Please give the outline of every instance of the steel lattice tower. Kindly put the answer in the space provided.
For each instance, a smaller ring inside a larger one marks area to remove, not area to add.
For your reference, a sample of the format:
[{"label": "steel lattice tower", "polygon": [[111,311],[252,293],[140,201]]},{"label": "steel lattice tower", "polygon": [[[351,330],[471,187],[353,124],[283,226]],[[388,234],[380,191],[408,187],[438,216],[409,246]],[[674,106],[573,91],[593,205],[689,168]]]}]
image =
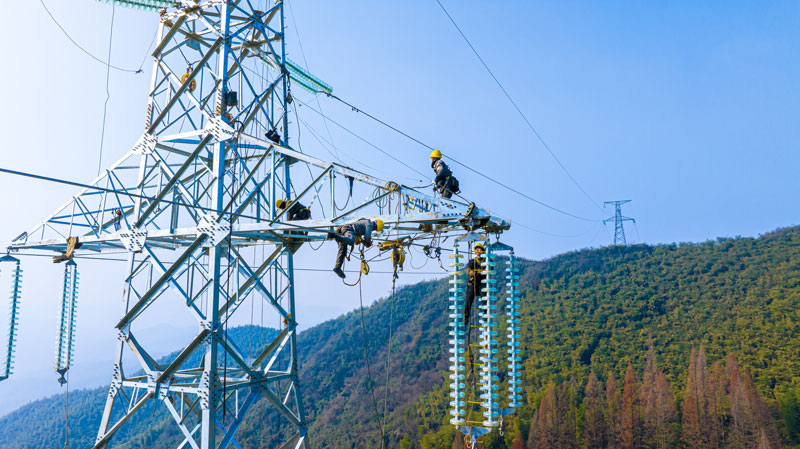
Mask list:
[{"label": "steel lattice tower", "polygon": [[[433,232],[446,235],[474,228],[497,235],[510,227],[509,223],[472,204],[441,198],[294,150],[288,140],[292,85],[314,92],[331,92],[330,87],[286,58],[283,0],[275,0],[263,11],[253,9],[251,2],[234,0],[177,1],[153,0],[117,0],[125,4],[161,11],[143,132],[133,148],[46,219],[12,241],[10,250],[26,249],[63,253],[74,246],[76,255],[126,251],[129,273],[124,280],[121,317],[115,324],[118,338],[110,387],[94,448],[103,448],[136,413],[148,413],[155,407],[166,407],[184,441],[178,446],[202,449],[236,447],[235,434],[256,401],[266,401],[283,420],[271,430],[282,449],[306,447],[307,426],[299,382],[295,301],[294,254],[306,241],[323,241],[327,232],[362,217],[380,218],[387,224],[384,234],[399,240]],[[158,314],[153,304],[175,300],[197,324],[197,334],[167,363],[158,363],[138,337],[145,314]],[[282,322],[276,336],[249,352],[238,347],[224,332],[245,301],[258,301]],[[329,216],[288,223],[274,200],[290,198],[324,206]],[[335,205],[336,178],[367,197],[341,209]],[[132,358],[137,362],[133,367],[122,366]]]},{"label": "steel lattice tower", "polygon": [[615,209],[615,215],[604,220],[603,221],[603,225],[612,220],[613,220],[615,225],[614,238],[614,245],[627,245],[626,240],[623,223],[626,221],[631,221],[635,223],[635,219],[623,216],[621,210],[621,205],[628,203],[632,200],[619,200],[617,201],[608,201],[604,202],[604,205],[614,205]]}]

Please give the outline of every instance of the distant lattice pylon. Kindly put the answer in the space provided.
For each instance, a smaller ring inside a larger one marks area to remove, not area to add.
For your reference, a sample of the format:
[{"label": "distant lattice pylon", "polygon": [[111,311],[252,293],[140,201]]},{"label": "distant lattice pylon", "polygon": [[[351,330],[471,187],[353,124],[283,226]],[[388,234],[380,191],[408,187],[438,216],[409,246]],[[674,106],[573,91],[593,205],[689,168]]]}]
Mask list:
[{"label": "distant lattice pylon", "polygon": [[625,221],[631,221],[635,223],[635,219],[623,216],[621,210],[621,205],[629,202],[632,200],[619,200],[615,201],[605,201],[603,205],[614,205],[615,209],[615,215],[604,220],[603,221],[603,225],[613,220],[615,227],[613,245],[627,245],[623,225]]}]

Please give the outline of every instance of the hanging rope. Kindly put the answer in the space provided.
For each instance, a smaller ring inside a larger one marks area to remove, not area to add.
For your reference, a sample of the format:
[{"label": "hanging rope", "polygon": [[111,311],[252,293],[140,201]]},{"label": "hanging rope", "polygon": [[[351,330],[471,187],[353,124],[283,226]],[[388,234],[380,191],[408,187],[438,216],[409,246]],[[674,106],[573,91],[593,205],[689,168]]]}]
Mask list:
[{"label": "hanging rope", "polygon": [[106,96],[103,109],[103,116],[101,128],[100,147],[99,151],[97,175],[98,177],[101,171],[105,132],[107,113],[107,108],[110,98],[109,84],[110,80],[110,72],[112,67],[110,63],[111,59],[112,44],[114,27],[115,9],[114,5],[112,3],[112,12],[110,30],[108,48],[108,56],[106,66],[106,79],[105,88]]},{"label": "hanging rope", "polygon": [[369,357],[368,343],[365,325],[362,288],[360,283],[361,275],[359,275],[359,279],[356,283],[359,287],[360,312],[362,333],[364,345],[364,357],[368,368],[369,386],[371,394],[374,411],[374,415],[378,425],[381,434],[382,444],[382,448],[385,448],[385,433],[383,425],[379,416],[378,408],[374,390],[374,384]]},{"label": "hanging rope", "polygon": [[395,262],[394,273],[392,283],[392,294],[390,312],[389,334],[387,350],[386,373],[385,395],[384,399],[383,428],[386,429],[386,423],[388,407],[388,400],[390,388],[390,374],[393,331],[393,323],[395,299],[397,272],[397,265]]}]

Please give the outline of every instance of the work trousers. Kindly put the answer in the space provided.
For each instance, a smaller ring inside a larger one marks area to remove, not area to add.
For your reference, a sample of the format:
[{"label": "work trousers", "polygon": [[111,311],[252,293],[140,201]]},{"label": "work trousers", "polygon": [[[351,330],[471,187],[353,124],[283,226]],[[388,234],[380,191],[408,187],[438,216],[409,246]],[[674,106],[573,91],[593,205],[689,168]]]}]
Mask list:
[{"label": "work trousers", "polygon": [[337,231],[338,235],[336,239],[338,243],[338,250],[335,267],[342,267],[349,248],[355,244],[355,234],[353,228],[349,225],[338,227]]},{"label": "work trousers", "polygon": [[449,199],[452,197],[453,193],[447,188],[446,184],[440,184],[442,185],[437,185],[437,189],[436,190],[440,193],[443,198]]},{"label": "work trousers", "polygon": [[470,280],[467,285],[465,302],[464,309],[464,320],[465,326],[469,324],[471,312],[475,298],[480,296],[480,290],[482,287],[480,279],[476,280]]},{"label": "work trousers", "polygon": [[[290,218],[290,221],[301,220],[307,220],[311,218],[310,209],[305,208],[297,212],[294,216]],[[302,231],[296,230],[287,232],[287,234],[298,235],[308,235],[308,231]]]}]

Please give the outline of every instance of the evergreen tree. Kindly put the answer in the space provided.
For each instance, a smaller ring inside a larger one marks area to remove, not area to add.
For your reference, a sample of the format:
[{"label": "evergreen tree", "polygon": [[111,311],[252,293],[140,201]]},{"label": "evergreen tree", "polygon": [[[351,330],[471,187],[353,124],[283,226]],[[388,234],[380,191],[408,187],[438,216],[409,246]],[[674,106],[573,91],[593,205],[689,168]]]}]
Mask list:
[{"label": "evergreen tree", "polygon": [[789,444],[800,446],[800,386],[795,389],[778,389],[776,394],[782,417],[783,424]]}]

